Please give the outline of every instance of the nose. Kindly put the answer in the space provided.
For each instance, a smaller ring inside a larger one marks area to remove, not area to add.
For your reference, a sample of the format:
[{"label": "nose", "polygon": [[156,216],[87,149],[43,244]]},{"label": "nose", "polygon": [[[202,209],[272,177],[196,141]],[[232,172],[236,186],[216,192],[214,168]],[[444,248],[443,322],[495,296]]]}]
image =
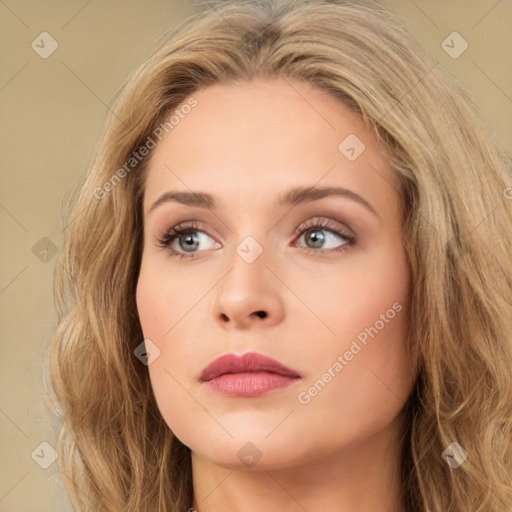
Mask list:
[{"label": "nose", "polygon": [[270,269],[267,265],[268,261],[264,251],[256,260],[249,263],[235,252],[232,262],[232,268],[218,284],[216,288],[216,296],[214,308],[215,320],[225,329],[247,329],[258,326],[271,326],[280,323],[284,316],[284,308],[282,294],[283,284]]}]

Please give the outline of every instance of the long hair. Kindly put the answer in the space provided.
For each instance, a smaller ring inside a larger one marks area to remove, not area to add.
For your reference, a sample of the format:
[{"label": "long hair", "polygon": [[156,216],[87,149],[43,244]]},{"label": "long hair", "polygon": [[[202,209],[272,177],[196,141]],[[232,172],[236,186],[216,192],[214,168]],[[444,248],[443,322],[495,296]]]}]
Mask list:
[{"label": "long hair", "polygon": [[[419,46],[400,20],[375,1],[328,1],[230,0],[211,3],[211,8],[193,15],[161,40],[155,52],[131,75],[113,100],[104,131],[88,173],[70,210],[62,253],[55,272],[55,300],[59,323],[50,347],[48,370],[59,420],[58,465],[76,511],[184,512],[192,505],[191,451],[174,436],[158,410],[146,367],[133,353],[143,339],[134,298],[141,258],[143,229],[142,202],[146,173],[157,134],[172,129],[171,117],[197,91],[215,83],[248,81],[259,78],[307,81],[334,96],[358,113],[389,153],[392,168],[400,180],[399,197],[404,209],[403,240],[412,274],[410,345],[414,359],[415,387],[406,405],[401,456],[402,487],[408,512],[502,512],[512,510],[512,217],[511,158],[488,133],[479,107],[469,91],[453,78]],[[456,468],[443,455],[457,443],[468,455]]]}]

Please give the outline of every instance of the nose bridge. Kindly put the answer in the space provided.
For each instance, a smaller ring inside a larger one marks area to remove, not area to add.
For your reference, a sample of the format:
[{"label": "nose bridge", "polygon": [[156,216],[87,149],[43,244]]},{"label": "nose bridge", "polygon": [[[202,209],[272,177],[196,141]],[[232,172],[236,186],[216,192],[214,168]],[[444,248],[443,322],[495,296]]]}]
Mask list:
[{"label": "nose bridge", "polygon": [[266,210],[266,205],[261,201],[252,203],[248,205],[244,205],[242,201],[244,196],[240,195],[235,201],[237,214],[234,222],[231,226],[232,245],[234,252],[231,262],[233,265],[240,259],[247,265],[252,265],[257,261],[259,269],[262,261],[267,261],[271,244],[270,233],[270,226],[274,220],[263,214]]},{"label": "nose bridge", "polygon": [[265,285],[265,281],[268,277],[269,272],[266,266],[269,262],[269,251],[262,239],[263,235],[245,235],[233,248],[233,253],[229,261],[231,268],[227,278],[231,286],[249,286],[253,289],[253,293],[257,295],[260,286]]},{"label": "nose bridge", "polygon": [[276,231],[272,229],[276,222],[276,217],[261,213],[267,211],[265,204],[261,201],[245,208],[241,206],[238,211],[240,212],[236,218],[236,223],[232,229],[232,242],[233,253],[229,262],[232,268],[230,272],[230,279],[235,278],[256,287],[261,286],[275,288],[279,282],[268,267],[275,269],[279,268],[279,263],[275,258],[275,251],[286,241],[281,237],[277,237]]}]

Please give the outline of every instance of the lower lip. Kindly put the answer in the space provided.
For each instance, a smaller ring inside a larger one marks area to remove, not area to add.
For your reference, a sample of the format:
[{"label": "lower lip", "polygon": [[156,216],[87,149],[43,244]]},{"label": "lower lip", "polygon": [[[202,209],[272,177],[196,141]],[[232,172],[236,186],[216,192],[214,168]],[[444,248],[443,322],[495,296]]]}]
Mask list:
[{"label": "lower lip", "polygon": [[274,373],[261,372],[248,373],[225,374],[203,383],[213,391],[220,394],[233,397],[253,397],[258,396],[273,390],[284,388],[296,382],[300,378],[289,377]]}]

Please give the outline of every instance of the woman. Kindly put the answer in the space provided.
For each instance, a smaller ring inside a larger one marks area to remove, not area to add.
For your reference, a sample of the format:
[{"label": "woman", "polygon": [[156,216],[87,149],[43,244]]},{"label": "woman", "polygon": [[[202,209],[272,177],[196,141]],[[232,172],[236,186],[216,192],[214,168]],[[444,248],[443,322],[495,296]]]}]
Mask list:
[{"label": "woman", "polygon": [[423,51],[396,18],[377,3],[227,1],[189,19],[131,77],[120,94],[71,217],[62,257],[55,277],[59,324],[51,350],[51,374],[63,421],[58,443],[59,462],[75,510],[178,511],[257,510],[512,511],[512,353],[510,317],[512,304],[510,159],[491,139],[469,94]]}]

